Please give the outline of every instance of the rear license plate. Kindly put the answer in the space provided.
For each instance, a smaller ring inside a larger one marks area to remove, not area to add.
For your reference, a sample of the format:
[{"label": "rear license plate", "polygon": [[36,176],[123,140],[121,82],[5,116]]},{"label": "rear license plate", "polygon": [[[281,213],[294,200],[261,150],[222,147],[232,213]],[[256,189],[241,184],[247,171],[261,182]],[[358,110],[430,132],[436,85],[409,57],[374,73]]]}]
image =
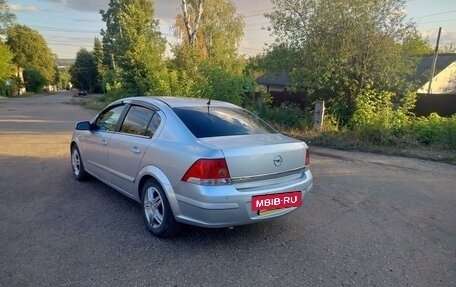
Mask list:
[{"label": "rear license plate", "polygon": [[298,207],[302,205],[302,197],[300,191],[296,191],[294,192],[289,192],[285,193],[254,196],[252,198],[251,205],[252,211],[266,211],[294,207]]}]

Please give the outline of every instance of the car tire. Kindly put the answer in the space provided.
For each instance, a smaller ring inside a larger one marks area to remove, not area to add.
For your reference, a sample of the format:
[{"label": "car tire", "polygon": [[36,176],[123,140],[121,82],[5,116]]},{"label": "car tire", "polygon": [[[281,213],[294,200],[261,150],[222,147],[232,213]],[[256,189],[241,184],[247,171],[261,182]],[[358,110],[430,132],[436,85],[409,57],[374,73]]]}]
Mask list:
[{"label": "car tire", "polygon": [[72,172],[75,179],[79,181],[83,181],[87,179],[88,175],[85,170],[83,164],[80,152],[77,146],[78,145],[73,144],[71,148],[71,160]]},{"label": "car tire", "polygon": [[141,198],[141,207],[144,220],[147,227],[154,236],[161,238],[168,238],[173,236],[180,230],[181,226],[175,219],[166,196],[161,186],[153,179],[148,179],[142,187]]}]

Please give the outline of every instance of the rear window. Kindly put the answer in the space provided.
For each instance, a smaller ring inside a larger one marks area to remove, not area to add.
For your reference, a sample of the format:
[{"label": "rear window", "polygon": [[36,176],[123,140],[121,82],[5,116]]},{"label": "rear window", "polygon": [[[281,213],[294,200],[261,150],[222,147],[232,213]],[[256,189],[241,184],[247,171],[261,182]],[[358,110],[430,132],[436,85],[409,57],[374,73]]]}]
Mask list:
[{"label": "rear window", "polygon": [[174,108],[173,110],[184,123],[189,130],[198,138],[225,136],[263,134],[277,133],[275,130],[262,120],[253,114],[241,109],[221,107],[188,107],[184,108]]}]

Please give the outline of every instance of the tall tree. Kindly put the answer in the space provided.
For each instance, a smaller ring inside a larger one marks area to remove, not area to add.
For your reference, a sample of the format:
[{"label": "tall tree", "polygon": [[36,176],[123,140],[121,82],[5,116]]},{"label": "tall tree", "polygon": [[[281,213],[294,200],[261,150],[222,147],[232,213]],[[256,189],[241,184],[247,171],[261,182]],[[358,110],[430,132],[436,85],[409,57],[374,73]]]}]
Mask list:
[{"label": "tall tree", "polygon": [[74,65],[70,69],[70,74],[73,82],[77,88],[86,90],[90,93],[94,91],[97,81],[98,74],[96,64],[96,60],[93,54],[87,50],[82,48],[77,52],[76,59]]},{"label": "tall tree", "polygon": [[43,37],[39,33],[39,32],[23,25],[14,25],[16,26],[9,27],[7,31],[7,39],[6,43],[14,54],[13,63],[19,68],[34,70],[38,71],[43,77],[45,84],[51,83],[55,72],[54,68],[55,64],[55,59],[51,51],[48,47]]},{"label": "tall tree", "polygon": [[110,62],[110,67],[119,71],[123,86],[129,93],[136,94],[161,94],[166,92],[169,88],[162,78],[166,76],[167,71],[163,61],[163,57],[166,43],[159,33],[158,21],[154,17],[153,0],[110,0],[108,11],[100,11],[101,15],[107,26],[106,31],[102,30],[103,42],[103,51],[105,55],[105,63]]},{"label": "tall tree", "polygon": [[94,41],[94,46],[92,52],[96,64],[98,77],[97,78],[97,83],[95,88],[95,92],[100,92],[104,89],[102,87],[102,83],[105,73],[105,69],[103,63],[103,49],[101,41],[97,38],[95,38]]},{"label": "tall tree", "polygon": [[12,63],[13,55],[6,45],[0,42],[0,85],[3,85],[5,80],[6,80],[11,77],[12,73],[12,67],[13,67]]},{"label": "tall tree", "polygon": [[13,25],[16,18],[15,14],[11,13],[8,5],[6,1],[7,0],[0,0],[0,40],[2,40],[2,37],[6,35],[6,32],[7,28]]},{"label": "tall tree", "polygon": [[242,70],[243,64],[237,53],[237,49],[243,36],[244,21],[241,15],[237,14],[236,7],[231,0],[208,0],[202,1],[190,0],[188,1],[182,1],[183,13],[178,15],[174,27],[175,35],[181,39],[181,43],[177,44],[173,48],[176,58],[177,65],[193,73],[200,62],[209,62],[227,71],[239,74]]},{"label": "tall tree", "polygon": [[407,61],[401,45],[404,40],[416,33],[414,25],[406,20],[404,0],[306,0],[272,0],[275,11],[265,16],[270,19],[272,31],[277,37],[279,43],[298,51],[299,56],[293,58],[293,65],[290,69],[295,89],[306,89],[309,94],[336,102],[341,109],[340,117],[346,121],[353,111],[355,104],[355,98],[365,90],[372,87],[377,89],[399,91],[397,84],[402,82],[403,75],[411,70],[412,66]]},{"label": "tall tree", "polygon": [[116,63],[115,58],[119,57],[120,48],[117,44],[117,39],[121,36],[120,19],[120,14],[122,10],[122,5],[120,1],[110,0],[109,4],[109,8],[105,11],[106,10],[100,10],[100,14],[102,15],[102,19],[106,24],[106,29],[101,30],[102,39],[103,55],[103,59],[104,65],[110,69],[116,69]]}]

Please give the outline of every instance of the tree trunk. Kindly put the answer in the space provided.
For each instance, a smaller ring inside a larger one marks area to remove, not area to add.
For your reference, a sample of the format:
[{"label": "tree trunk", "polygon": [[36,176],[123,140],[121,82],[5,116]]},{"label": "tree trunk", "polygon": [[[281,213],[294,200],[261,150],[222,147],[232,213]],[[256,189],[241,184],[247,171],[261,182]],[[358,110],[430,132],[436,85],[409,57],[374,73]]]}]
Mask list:
[{"label": "tree trunk", "polygon": [[190,15],[188,11],[188,4],[186,0],[182,0],[182,8],[184,21],[187,33],[188,39],[188,41],[190,45],[194,45],[196,42],[196,37],[199,24],[201,20],[201,17],[203,12],[203,8],[204,0],[199,0],[198,2],[198,6],[196,12],[195,18],[193,23],[191,23],[191,20]]}]

